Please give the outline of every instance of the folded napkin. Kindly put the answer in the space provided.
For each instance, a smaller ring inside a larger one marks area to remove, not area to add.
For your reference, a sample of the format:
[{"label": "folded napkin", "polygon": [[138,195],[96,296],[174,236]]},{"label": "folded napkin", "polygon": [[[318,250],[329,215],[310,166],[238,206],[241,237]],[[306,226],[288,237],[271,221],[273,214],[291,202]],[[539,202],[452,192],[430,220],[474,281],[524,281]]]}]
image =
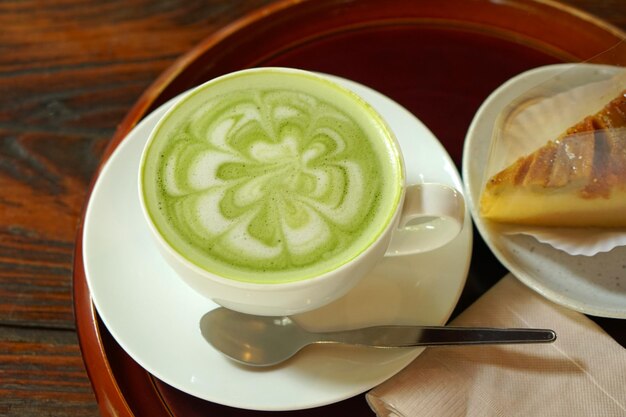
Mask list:
[{"label": "folded napkin", "polygon": [[550,328],[557,332],[557,341],[551,344],[462,346],[428,348],[405,369],[367,394],[367,401],[378,416],[460,416],[469,417],[508,416],[568,416],[626,416],[626,351],[597,325],[583,315],[554,304],[526,287],[509,274],[451,323],[458,326],[521,327]]}]

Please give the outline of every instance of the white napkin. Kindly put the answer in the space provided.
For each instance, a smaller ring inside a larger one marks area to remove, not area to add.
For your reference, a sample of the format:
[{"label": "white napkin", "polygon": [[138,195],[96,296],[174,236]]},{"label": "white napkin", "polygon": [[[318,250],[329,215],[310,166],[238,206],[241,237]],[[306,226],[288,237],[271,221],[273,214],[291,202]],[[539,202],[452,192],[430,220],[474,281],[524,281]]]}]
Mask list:
[{"label": "white napkin", "polygon": [[626,416],[626,351],[597,325],[583,315],[557,305],[535,293],[509,274],[451,323],[458,326],[529,327],[554,329],[558,339],[551,344],[465,346],[428,348],[405,369],[367,394],[367,401],[378,416],[462,416],[467,417],[514,416],[568,416]]}]

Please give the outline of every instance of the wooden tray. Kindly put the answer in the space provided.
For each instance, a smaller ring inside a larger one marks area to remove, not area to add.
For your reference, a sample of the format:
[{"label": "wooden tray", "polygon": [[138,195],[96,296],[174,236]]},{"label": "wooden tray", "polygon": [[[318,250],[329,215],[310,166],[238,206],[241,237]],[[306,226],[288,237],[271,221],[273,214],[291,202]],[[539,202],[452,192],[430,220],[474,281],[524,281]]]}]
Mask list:
[{"label": "wooden tray", "polygon": [[[157,79],[132,108],[116,132],[104,154],[102,165],[137,122],[169,98],[206,80],[231,71],[256,66],[288,66],[324,72],[348,78],[377,89],[409,109],[434,132],[456,162],[460,164],[464,136],[474,113],[490,92],[507,79],[530,68],[560,62],[589,60],[617,45],[626,36],[616,28],[572,8],[546,1],[510,0],[503,2],[456,0],[367,0],[359,1],[327,0],[287,1],[276,3],[242,18],[210,36],[178,61]],[[76,241],[74,268],[74,301],[78,334],[84,359],[103,416],[253,416],[261,413],[222,406],[197,399],[166,385],[146,372],[121,349],[100,321],[91,301],[82,260],[82,223]],[[456,310],[462,310],[491,286],[505,272],[475,233],[475,245],[468,283]],[[362,395],[322,408],[282,413],[297,416],[330,415],[372,416]],[[622,44],[594,61],[626,64],[626,47]]]}]

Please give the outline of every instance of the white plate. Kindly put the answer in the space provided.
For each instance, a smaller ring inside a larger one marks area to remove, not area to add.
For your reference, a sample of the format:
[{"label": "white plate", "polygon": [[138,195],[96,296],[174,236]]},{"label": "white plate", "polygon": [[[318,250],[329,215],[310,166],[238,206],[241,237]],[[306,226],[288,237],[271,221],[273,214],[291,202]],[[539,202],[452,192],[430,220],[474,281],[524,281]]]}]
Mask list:
[{"label": "white plate", "polygon": [[483,178],[483,171],[487,162],[493,127],[499,114],[504,107],[526,91],[558,75],[557,82],[575,82],[581,78],[589,81],[605,79],[609,75],[616,73],[615,68],[588,64],[558,64],[530,70],[513,78],[494,91],[481,106],[469,128],[464,147],[463,160],[463,176],[466,188],[466,198],[478,230],[487,244],[502,264],[527,285],[554,302],[574,310],[595,316],[626,318],[626,247],[618,247],[606,253],[599,253],[591,257],[570,255],[547,244],[540,243],[532,237],[524,235],[506,235],[497,233],[495,226],[481,219],[477,213]]},{"label": "white plate", "polygon": [[[259,410],[287,410],[308,408],[336,402],[364,392],[392,376],[412,361],[423,349],[386,350],[339,346],[311,346],[286,363],[269,369],[253,369],[235,364],[224,357],[204,341],[198,328],[201,316],[217,306],[186,286],[159,256],[140,211],[137,187],[137,174],[141,152],[151,129],[170,105],[171,101],[146,117],[121,143],[102,170],[89,201],[84,228],[84,261],[87,281],[93,301],[104,323],[122,348],[139,364],[162,381],[189,394],[217,403],[235,407]],[[313,329],[338,329],[377,324],[444,324],[451,314],[466,280],[471,251],[471,219],[467,211],[465,225],[460,235],[444,247],[426,254],[383,260],[379,266],[345,297],[319,310],[295,317],[302,324]],[[341,80],[373,105],[386,118],[398,137],[407,161],[407,177],[411,182],[432,181],[451,185],[462,191],[462,183],[453,162],[432,133],[407,111],[383,95],[355,83]]]}]

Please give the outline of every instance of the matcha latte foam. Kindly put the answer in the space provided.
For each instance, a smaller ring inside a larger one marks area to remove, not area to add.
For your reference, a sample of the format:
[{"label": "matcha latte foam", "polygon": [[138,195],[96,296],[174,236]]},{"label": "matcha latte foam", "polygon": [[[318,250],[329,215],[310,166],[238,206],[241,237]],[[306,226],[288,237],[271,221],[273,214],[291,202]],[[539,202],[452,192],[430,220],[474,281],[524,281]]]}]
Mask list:
[{"label": "matcha latte foam", "polygon": [[337,268],[355,258],[372,244],[388,226],[400,201],[404,179],[395,140],[377,114],[356,96],[328,81],[305,72],[273,69],[236,73],[216,79],[195,90],[167,114],[154,131],[145,152],[141,167],[142,196],[150,219],[162,238],[177,252],[192,263],[215,275],[244,282],[277,283],[296,281],[316,276]]}]

